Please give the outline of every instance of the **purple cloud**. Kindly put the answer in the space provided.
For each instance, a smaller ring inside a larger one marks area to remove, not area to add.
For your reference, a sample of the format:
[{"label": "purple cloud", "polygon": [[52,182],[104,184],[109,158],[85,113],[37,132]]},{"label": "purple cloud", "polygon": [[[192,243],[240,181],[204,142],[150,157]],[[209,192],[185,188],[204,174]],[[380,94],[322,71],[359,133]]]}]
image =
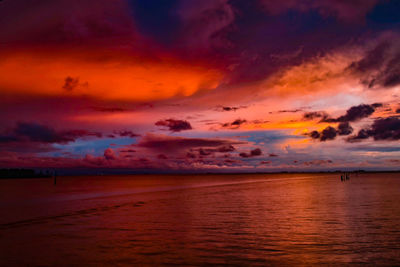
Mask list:
[{"label": "purple cloud", "polygon": [[243,152],[238,155],[241,157],[242,157],[246,158],[258,156],[262,155],[262,152],[260,148],[257,148],[252,150],[251,149],[250,153],[247,153]]},{"label": "purple cloud", "polygon": [[170,131],[174,132],[178,132],[186,130],[191,130],[192,128],[192,127],[188,121],[182,120],[170,119],[166,119],[168,120],[161,120],[156,122],[155,124],[156,126],[160,126],[167,127]]}]

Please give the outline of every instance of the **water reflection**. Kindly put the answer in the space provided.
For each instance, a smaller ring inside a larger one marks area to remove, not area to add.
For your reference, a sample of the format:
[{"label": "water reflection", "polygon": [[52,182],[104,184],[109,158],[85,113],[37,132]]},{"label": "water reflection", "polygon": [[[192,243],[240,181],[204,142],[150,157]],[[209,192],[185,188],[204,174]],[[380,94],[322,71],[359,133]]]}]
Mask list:
[{"label": "water reflection", "polygon": [[36,189],[32,193],[19,181],[1,181],[1,220],[0,263],[4,265],[15,264],[43,265],[66,264],[90,265],[167,264],[235,264],[241,265],[290,264],[296,265],[361,263],[397,265],[400,246],[400,208],[398,204],[400,179],[394,174],[365,174],[345,183],[340,182],[337,175],[306,175],[298,175],[172,176],[98,177],[60,178],[56,189],[45,181],[30,181],[29,185]]}]

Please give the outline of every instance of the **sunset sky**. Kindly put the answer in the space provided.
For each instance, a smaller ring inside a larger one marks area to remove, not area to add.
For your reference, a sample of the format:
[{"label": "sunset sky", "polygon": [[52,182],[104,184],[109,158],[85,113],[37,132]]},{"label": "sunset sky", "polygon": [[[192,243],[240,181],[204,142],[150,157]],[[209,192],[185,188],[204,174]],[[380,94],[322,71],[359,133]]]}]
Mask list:
[{"label": "sunset sky", "polygon": [[62,0],[2,0],[0,6],[0,168],[49,168],[79,170],[107,169],[137,171],[176,172],[304,171],[349,169],[400,170],[400,0],[376,0],[171,0],[167,1],[101,0],[72,1]]}]

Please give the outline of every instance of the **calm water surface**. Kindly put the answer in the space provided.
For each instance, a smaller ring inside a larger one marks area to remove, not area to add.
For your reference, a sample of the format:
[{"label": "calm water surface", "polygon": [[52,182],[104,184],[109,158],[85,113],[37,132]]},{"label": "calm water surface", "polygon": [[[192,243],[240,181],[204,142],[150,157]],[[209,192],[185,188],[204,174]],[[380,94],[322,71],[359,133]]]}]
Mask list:
[{"label": "calm water surface", "polygon": [[278,175],[153,175],[133,176],[59,177],[56,187],[50,179],[0,180],[0,266],[60,266],[159,265],[163,264],[204,265],[208,264],[227,265],[356,265],[360,264],[379,265],[400,265],[400,174],[362,174],[357,177],[353,175],[349,181],[342,182],[337,174],[284,174]]}]

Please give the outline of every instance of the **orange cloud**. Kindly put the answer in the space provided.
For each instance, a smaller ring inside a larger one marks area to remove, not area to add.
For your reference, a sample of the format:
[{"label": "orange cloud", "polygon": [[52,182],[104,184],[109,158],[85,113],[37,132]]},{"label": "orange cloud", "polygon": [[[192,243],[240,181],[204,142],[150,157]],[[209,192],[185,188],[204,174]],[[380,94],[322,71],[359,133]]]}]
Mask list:
[{"label": "orange cloud", "polygon": [[343,90],[347,91],[352,88],[359,82],[356,80],[350,79],[345,70],[349,65],[358,55],[355,53],[339,53],[341,52],[323,57],[318,57],[311,60],[300,65],[288,68],[284,70],[279,74],[264,81],[263,86],[273,90],[269,94],[274,93],[280,96],[292,95],[313,94],[320,92]]},{"label": "orange cloud", "polygon": [[169,58],[162,58],[157,60],[137,57],[130,55],[112,54],[102,51],[89,51],[76,51],[42,52],[22,51],[11,53],[5,53],[0,56],[0,73],[2,73],[0,80],[0,90],[5,93],[52,96],[66,95],[71,96],[87,96],[99,99],[112,100],[144,101],[165,99],[175,96],[189,96],[200,90],[209,90],[217,87],[223,75],[219,70],[195,63],[188,64]]}]

